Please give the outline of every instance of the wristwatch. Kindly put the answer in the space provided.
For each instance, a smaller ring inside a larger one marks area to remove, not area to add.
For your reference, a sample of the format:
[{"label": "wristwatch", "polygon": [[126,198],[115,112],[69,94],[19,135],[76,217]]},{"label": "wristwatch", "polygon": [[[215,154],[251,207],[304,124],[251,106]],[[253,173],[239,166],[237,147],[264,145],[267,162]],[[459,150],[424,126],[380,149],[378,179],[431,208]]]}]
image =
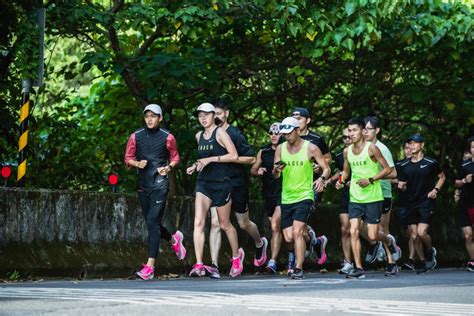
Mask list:
[{"label": "wristwatch", "polygon": [[369,184],[374,184],[375,180],[371,177],[369,179],[368,177],[368,181],[371,183]]}]

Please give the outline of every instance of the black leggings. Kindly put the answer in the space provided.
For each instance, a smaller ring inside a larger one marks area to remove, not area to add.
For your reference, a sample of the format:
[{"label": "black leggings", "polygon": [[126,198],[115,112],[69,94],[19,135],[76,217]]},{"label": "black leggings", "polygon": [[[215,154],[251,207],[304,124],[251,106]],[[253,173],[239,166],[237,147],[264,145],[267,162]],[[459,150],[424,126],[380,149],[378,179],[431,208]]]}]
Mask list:
[{"label": "black leggings", "polygon": [[143,191],[139,191],[138,195],[142,210],[148,230],[148,258],[156,258],[159,251],[160,237],[169,242],[171,241],[171,233],[161,224],[166,204],[167,190],[155,190],[150,192]]}]

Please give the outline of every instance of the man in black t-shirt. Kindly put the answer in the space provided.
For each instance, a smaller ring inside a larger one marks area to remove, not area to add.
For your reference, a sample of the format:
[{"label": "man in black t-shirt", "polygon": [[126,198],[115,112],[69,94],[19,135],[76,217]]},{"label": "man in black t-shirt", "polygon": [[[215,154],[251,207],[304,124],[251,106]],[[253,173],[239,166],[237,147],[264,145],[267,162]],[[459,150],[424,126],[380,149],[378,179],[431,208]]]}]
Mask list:
[{"label": "man in black t-shirt", "polygon": [[435,205],[434,201],[437,195],[444,183],[446,178],[437,161],[423,154],[424,142],[422,135],[416,134],[408,138],[409,143],[412,155],[411,159],[401,165],[401,174],[399,177],[398,188],[403,191],[407,191],[407,224],[409,225],[410,237],[414,243],[415,249],[421,261],[421,265],[417,272],[422,273],[434,269],[437,263],[436,258],[436,250],[432,245],[431,238],[428,231]]},{"label": "man in black t-shirt", "polygon": [[[406,191],[399,191],[398,198],[398,205],[400,225],[401,228],[408,238],[409,258],[402,266],[404,269],[415,270],[414,260],[415,256],[415,249],[413,244],[413,240],[408,236],[410,236],[409,229],[407,222],[407,199],[408,199]],[[395,163],[395,167],[397,172],[397,179],[392,179],[392,183],[396,188],[398,185],[398,179],[402,171],[402,167],[401,166],[410,160],[412,156],[409,143],[405,142],[403,150],[404,150],[404,159],[400,160]]]},{"label": "man in black t-shirt", "polygon": [[460,215],[459,220],[461,225],[465,241],[465,245],[469,256],[469,260],[467,264],[467,270],[474,273],[474,244],[472,236],[474,225],[474,150],[474,136],[468,139],[469,152],[471,153],[471,158],[463,161],[458,169],[458,174],[455,181],[455,187],[461,189],[460,204],[460,209],[459,207]]}]

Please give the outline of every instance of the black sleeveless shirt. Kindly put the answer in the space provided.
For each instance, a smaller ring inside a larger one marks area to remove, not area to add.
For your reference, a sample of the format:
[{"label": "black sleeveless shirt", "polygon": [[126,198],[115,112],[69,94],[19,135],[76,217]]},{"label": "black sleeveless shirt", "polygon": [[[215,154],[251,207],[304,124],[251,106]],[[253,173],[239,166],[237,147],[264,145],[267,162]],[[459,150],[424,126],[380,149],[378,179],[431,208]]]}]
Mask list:
[{"label": "black sleeveless shirt", "polygon": [[[198,145],[198,159],[225,155],[228,153],[227,150],[218,143],[216,135],[218,127],[216,127],[213,131],[210,138],[206,140],[204,137],[204,130],[200,135]],[[224,163],[212,162],[207,165],[197,176],[197,180],[210,181],[229,181],[228,168],[228,164]]]},{"label": "black sleeveless shirt", "polygon": [[266,168],[267,171],[263,174],[262,179],[263,186],[262,193],[264,199],[277,198],[281,197],[281,185],[282,185],[281,181],[282,177],[276,178],[272,175],[273,165],[274,167],[274,162],[275,150],[273,149],[271,144],[264,146],[261,150],[261,155],[262,163],[261,167]]}]

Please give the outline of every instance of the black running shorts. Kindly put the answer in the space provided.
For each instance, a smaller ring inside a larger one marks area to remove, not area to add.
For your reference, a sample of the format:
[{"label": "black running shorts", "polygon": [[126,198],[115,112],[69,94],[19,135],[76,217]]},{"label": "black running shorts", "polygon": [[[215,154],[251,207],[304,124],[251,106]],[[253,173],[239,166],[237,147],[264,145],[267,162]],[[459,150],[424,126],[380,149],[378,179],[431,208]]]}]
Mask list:
[{"label": "black running shorts", "polygon": [[426,198],[421,201],[417,203],[407,206],[407,225],[416,225],[421,223],[426,224],[430,224],[432,216],[434,212],[434,199]]},{"label": "black running shorts", "polygon": [[382,214],[386,214],[392,210],[392,198],[384,198],[383,205]]},{"label": "black running shorts", "polygon": [[212,202],[211,206],[219,207],[224,205],[228,203],[231,199],[231,188],[228,181],[210,181],[196,180],[196,186],[195,191],[201,193],[210,199]]},{"label": "black running shorts", "polygon": [[264,203],[264,207],[267,217],[272,217],[277,206],[281,206],[281,198],[279,197],[275,198],[266,198]]},{"label": "black running shorts", "polygon": [[374,202],[366,203],[361,203],[349,202],[349,219],[360,218],[368,224],[376,224],[380,223],[380,219],[383,207],[383,201],[378,201]]},{"label": "black running shorts", "polygon": [[281,204],[281,211],[282,214],[281,219],[281,230],[292,226],[294,220],[302,222],[307,223],[310,216],[314,211],[314,201],[309,199],[298,202],[290,204]]}]

